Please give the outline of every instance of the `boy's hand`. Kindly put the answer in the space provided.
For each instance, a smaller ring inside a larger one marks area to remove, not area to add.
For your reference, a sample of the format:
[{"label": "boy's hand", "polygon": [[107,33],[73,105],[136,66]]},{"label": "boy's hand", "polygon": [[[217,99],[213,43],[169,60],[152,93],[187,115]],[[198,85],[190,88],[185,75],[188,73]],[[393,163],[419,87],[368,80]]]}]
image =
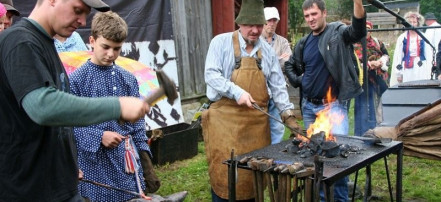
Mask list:
[{"label": "boy's hand", "polygon": [[124,138],[125,137],[115,132],[111,131],[104,131],[102,138],[102,143],[105,147],[110,148],[114,148],[118,146],[121,143]]},{"label": "boy's hand", "polygon": [[84,174],[81,169],[79,169],[79,173],[78,178],[80,180],[82,180],[84,176]]}]

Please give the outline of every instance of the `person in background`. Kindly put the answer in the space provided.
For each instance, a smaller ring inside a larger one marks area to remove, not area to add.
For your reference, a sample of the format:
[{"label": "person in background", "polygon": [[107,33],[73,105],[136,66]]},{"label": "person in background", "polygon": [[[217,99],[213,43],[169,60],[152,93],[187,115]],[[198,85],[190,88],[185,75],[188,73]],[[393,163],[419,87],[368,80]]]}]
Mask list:
[{"label": "person in background", "polygon": [[15,8],[13,6],[13,1],[11,0],[0,0],[0,4],[1,3],[5,6],[7,11],[6,16],[6,18],[4,22],[4,29],[6,29],[10,27],[12,25],[13,21],[13,16],[20,16],[20,12]]},{"label": "person in background", "polygon": [[77,27],[85,26],[87,17],[92,7],[100,11],[107,11],[111,8],[100,0],[38,0],[30,15],[4,31],[0,35],[0,153],[0,201],[33,201],[66,202],[81,201],[77,186],[80,175],[77,163],[77,155],[72,126],[85,126],[111,120],[120,120],[134,122],[145,116],[149,109],[149,105],[136,97],[122,97],[88,98],[75,96],[69,93],[70,86],[67,75],[53,43],[53,36],[57,34],[68,38]]},{"label": "person in background", "polygon": [[[207,85],[207,96],[212,102],[209,109],[202,112],[202,126],[204,133],[205,146],[209,168],[210,183],[212,188],[212,201],[228,201],[227,166],[222,164],[224,160],[230,158],[231,150],[234,149],[234,155],[240,155],[270,145],[269,116],[253,108],[257,105],[266,111],[269,99],[273,98],[276,106],[281,113],[282,121],[293,129],[293,133],[301,130],[294,115],[294,105],[290,103],[285,80],[278,61],[278,57],[269,44],[260,38],[265,21],[263,0],[242,0],[241,8],[238,16],[235,20],[239,27],[237,31],[221,34],[214,37],[211,42],[207,54],[205,66],[205,81]],[[252,172],[248,170],[239,170],[236,192],[236,200],[241,201],[254,201],[254,193],[252,183]]]},{"label": "person in background", "polygon": [[[326,23],[327,12],[324,0],[305,0],[302,6],[303,11],[303,15],[312,32],[298,41],[295,46],[293,54],[285,65],[286,75],[293,86],[301,85],[303,97],[302,100],[302,109],[304,125],[305,129],[309,129],[310,125],[316,121],[317,113],[328,107],[331,113],[339,114],[343,120],[339,123],[333,122],[333,126],[331,131],[334,135],[348,135],[349,131],[348,106],[348,101],[362,93],[362,89],[358,80],[356,69],[352,55],[354,54],[352,46],[366,36],[366,18],[365,11],[363,7],[362,0],[353,0],[354,9],[353,11],[352,24],[348,26],[340,22]],[[348,177],[344,177],[334,183],[334,191],[335,201],[342,201],[346,202],[348,199],[348,187],[347,185]],[[335,100],[327,98],[328,91]]]},{"label": "person in background", "polygon": [[4,23],[7,17],[6,12],[7,14],[7,11],[4,5],[0,3],[0,32],[4,30]]},{"label": "person in background", "polygon": [[[367,66],[369,74],[365,75],[366,71],[362,71],[363,81],[368,83],[363,83],[363,88],[366,88],[363,93],[355,97],[354,114],[354,135],[358,136],[362,136],[367,130],[375,128],[377,124],[382,122],[381,97],[382,93],[387,89],[388,71],[389,56],[387,50],[382,42],[376,38],[372,36],[369,30],[373,28],[373,24],[367,20],[366,25],[366,29],[368,30],[366,38]],[[357,56],[361,64],[364,63],[362,53],[363,48],[360,42],[353,45]]]},{"label": "person in background", "polygon": [[[264,12],[266,23],[263,27],[262,33],[261,35],[262,41],[266,41],[273,49],[275,51],[279,61],[280,66],[284,73],[284,63],[288,60],[292,53],[289,43],[287,39],[275,33],[280,17],[277,8],[273,7],[264,7]],[[271,144],[275,144],[281,142],[284,134],[285,129],[284,125],[277,121],[271,118],[270,120]],[[270,99],[268,105],[268,112],[274,117],[280,119],[280,113],[275,105],[273,99]]]},{"label": "person in background", "polygon": [[[391,87],[403,82],[413,81],[418,80],[423,80],[430,79],[431,77],[432,64],[431,64],[433,52],[432,48],[428,45],[416,31],[412,30],[407,30],[398,37],[396,43],[390,77],[391,77],[390,82]],[[424,17],[419,14],[420,13],[410,11],[405,14],[404,17],[408,23],[410,23],[413,27],[417,27],[421,26],[424,22]]]},{"label": "person in background", "polygon": [[286,61],[288,61],[289,57],[291,56],[292,52],[290,45],[287,39],[281,36],[276,34],[276,30],[280,17],[279,13],[276,7],[265,7],[264,10],[266,24],[264,24],[261,36],[274,50],[275,51],[279,61],[280,67],[281,67],[283,72],[284,72],[284,65]]},{"label": "person in background", "polygon": [[436,54],[436,63],[437,79],[440,80],[441,80],[441,40],[438,44],[438,52]]},{"label": "person in background", "polygon": [[59,35],[55,35],[54,38],[54,42],[56,49],[58,53],[62,52],[79,51],[84,51],[88,50],[84,42],[78,32],[74,31],[72,35],[69,37],[63,37]]},{"label": "person in background", "polygon": [[[436,50],[434,52],[432,48],[433,47],[428,46],[432,49],[432,52],[436,54],[439,51],[438,46],[441,40],[441,28],[433,28],[431,29],[426,29],[425,33],[430,43],[434,46]],[[437,21],[437,19],[434,13],[428,12],[430,13],[426,13],[424,17],[425,19],[425,24],[430,27],[439,26],[441,26]],[[431,59],[433,58],[428,58],[429,61],[433,60]],[[435,61],[435,67],[437,64],[435,59]]]},{"label": "person in background", "polygon": [[[145,188],[143,177],[143,171],[138,154],[151,155],[147,140],[145,122],[143,118],[134,123],[118,123],[118,119],[84,127],[73,127],[77,145],[79,166],[84,174],[84,178],[90,180],[127,190],[142,193]],[[87,97],[128,96],[140,97],[138,83],[135,76],[115,63],[121,51],[122,46],[128,34],[128,28],[126,22],[116,13],[109,11],[102,13],[96,13],[93,18],[91,28],[91,34],[89,41],[93,51],[91,58],[84,64],[69,75],[71,86],[71,93],[78,96]],[[92,201],[127,201],[137,196],[101,187],[89,183],[79,182],[80,195]],[[125,156],[128,152],[134,156]],[[133,169],[127,166],[134,164]]]}]

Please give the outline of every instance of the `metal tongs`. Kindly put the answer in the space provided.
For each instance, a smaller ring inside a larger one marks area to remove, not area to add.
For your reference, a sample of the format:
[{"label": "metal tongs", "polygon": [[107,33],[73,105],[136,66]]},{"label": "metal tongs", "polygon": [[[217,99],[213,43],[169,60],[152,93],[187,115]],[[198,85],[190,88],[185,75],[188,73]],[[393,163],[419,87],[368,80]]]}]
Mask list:
[{"label": "metal tongs", "polygon": [[302,136],[306,137],[303,133],[303,132],[291,127],[284,123],[279,119],[273,116],[265,111],[264,110],[264,109],[259,106],[254,102],[253,101],[252,105],[254,108],[265,114],[271,118],[282,124],[286,127],[290,129],[293,132],[301,135]]}]

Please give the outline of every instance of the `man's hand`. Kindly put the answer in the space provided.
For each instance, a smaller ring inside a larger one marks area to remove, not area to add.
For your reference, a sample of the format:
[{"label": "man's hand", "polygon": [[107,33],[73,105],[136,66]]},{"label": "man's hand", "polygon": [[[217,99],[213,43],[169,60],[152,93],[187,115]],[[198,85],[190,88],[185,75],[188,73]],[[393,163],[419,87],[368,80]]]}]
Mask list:
[{"label": "man's hand", "polygon": [[118,146],[122,141],[125,137],[115,132],[111,131],[104,131],[102,138],[102,143],[105,147],[110,148],[114,148]]},{"label": "man's hand", "polygon": [[288,126],[291,131],[291,133],[297,135],[299,131],[300,133],[302,130],[299,124],[298,124],[296,119],[294,115],[294,110],[290,109],[289,110],[285,110],[281,115],[282,121]]},{"label": "man's hand", "polygon": [[125,121],[128,121],[133,123],[145,116],[145,114],[149,112],[150,108],[148,104],[140,99],[135,97],[120,97],[119,99],[121,111],[121,119]]},{"label": "man's hand", "polygon": [[249,108],[253,108],[252,103],[256,102],[254,100],[248,92],[244,92],[241,96],[239,100],[237,102],[238,105],[245,105],[249,107]]},{"label": "man's hand", "polygon": [[354,4],[354,17],[358,18],[359,19],[364,17],[365,13],[364,6],[363,8],[362,0],[353,0]]},{"label": "man's hand", "polygon": [[299,132],[303,131],[302,130],[295,117],[288,117],[290,118],[286,119],[284,123],[289,126],[290,131],[291,129],[291,134],[299,135],[298,131]]}]

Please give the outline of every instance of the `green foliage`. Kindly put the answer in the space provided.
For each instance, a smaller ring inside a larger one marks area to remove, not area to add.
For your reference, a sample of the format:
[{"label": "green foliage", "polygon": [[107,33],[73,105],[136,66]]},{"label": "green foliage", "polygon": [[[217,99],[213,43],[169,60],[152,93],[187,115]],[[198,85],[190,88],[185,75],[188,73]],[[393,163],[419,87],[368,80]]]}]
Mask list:
[{"label": "green foliage", "polygon": [[327,0],[325,1],[326,5],[326,8],[328,12],[328,16],[337,16],[335,17],[336,19],[334,20],[348,19],[350,20],[353,13],[353,0]]},{"label": "green foliage", "polygon": [[302,8],[303,0],[291,0],[293,1],[289,1],[289,16],[288,14],[289,21],[289,26],[296,32],[297,32],[299,28],[300,28],[304,21]]},{"label": "green foliage", "polygon": [[423,15],[427,13],[427,12],[431,12],[434,13],[438,20],[439,23],[441,19],[441,13],[439,12],[441,9],[441,0],[423,0],[425,1],[420,1],[420,13]]}]

